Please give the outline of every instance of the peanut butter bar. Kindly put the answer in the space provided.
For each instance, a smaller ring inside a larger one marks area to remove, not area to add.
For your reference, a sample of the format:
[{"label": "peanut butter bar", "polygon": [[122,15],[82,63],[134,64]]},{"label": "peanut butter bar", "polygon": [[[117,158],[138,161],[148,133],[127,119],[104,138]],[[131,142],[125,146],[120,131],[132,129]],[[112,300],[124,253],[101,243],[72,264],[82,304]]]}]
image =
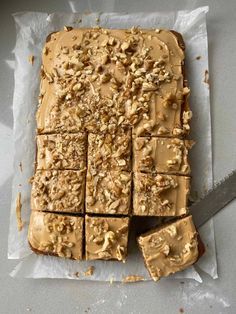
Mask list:
[{"label": "peanut butter bar", "polygon": [[28,240],[31,248],[35,253],[40,254],[52,255],[78,260],[82,259],[83,252],[83,248],[82,244],[83,240],[83,224],[84,218],[71,216],[52,214],[54,213],[47,213],[36,211],[32,211],[30,221],[28,232]]},{"label": "peanut butter bar", "polygon": [[37,156],[37,169],[58,169],[62,170],[66,169],[83,170],[86,168],[86,158],[87,142],[87,138],[85,133],[78,133],[76,134],[60,134],[38,135],[37,138],[37,147],[38,151]]},{"label": "peanut butter bar", "polygon": [[85,171],[59,170],[38,170],[35,174],[33,180],[31,194],[31,206],[32,210],[46,211],[61,212],[82,213],[84,209],[84,202],[85,180]]},{"label": "peanut butter bar", "polygon": [[90,133],[88,137],[88,169],[94,174],[95,174],[102,170],[116,170],[131,171],[131,134],[130,130],[126,130],[121,128],[116,133],[94,134]]},{"label": "peanut butter bar", "polygon": [[188,133],[191,116],[187,99],[189,93],[183,73],[184,57],[184,44],[181,35],[173,31],[165,30],[155,30],[139,29],[134,27],[130,29],[78,29],[66,28],[62,31],[53,33],[48,36],[46,44],[43,50],[41,76],[41,84],[37,117],[37,123],[38,133],[76,132],[86,130],[93,133],[105,132],[110,133],[124,125],[134,126],[134,135],[139,136],[149,135],[154,136],[181,136]]},{"label": "peanut butter bar", "polygon": [[134,176],[133,208],[133,214],[140,216],[180,216],[186,214],[188,210],[187,207],[188,196],[190,187],[190,178],[188,177],[171,175],[142,173],[135,173]]},{"label": "peanut butter bar", "polygon": [[200,255],[198,239],[198,234],[192,220],[192,216],[189,216],[150,231],[138,237],[138,243],[142,252],[145,264],[153,280],[158,281],[161,277],[165,277],[177,272],[183,270],[196,262]]},{"label": "peanut butter bar", "polygon": [[86,260],[94,260],[98,259],[107,260],[116,260],[125,262],[126,256],[127,254],[128,236],[129,218],[97,217],[86,216],[85,221],[86,247]]},{"label": "peanut butter bar", "polygon": [[192,145],[192,141],[183,140],[176,138],[167,138],[141,137],[139,138],[134,138],[133,143],[133,170],[136,172],[151,172],[155,171],[161,173],[175,174],[188,175],[190,174],[190,167],[188,161],[188,150]]},{"label": "peanut butter bar", "polygon": [[131,173],[127,172],[114,171],[104,172],[100,172],[96,175],[92,175],[88,170],[87,174],[86,187],[86,212],[89,213],[110,214],[113,215],[128,215],[130,211],[131,187]]}]

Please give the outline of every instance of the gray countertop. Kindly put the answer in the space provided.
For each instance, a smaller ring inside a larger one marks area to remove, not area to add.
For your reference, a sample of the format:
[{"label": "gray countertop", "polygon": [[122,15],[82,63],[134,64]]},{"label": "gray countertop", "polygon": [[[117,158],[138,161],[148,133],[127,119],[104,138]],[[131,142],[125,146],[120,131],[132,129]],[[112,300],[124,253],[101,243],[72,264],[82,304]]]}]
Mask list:
[{"label": "gray countertop", "polygon": [[[0,53],[0,135],[0,206],[2,214],[0,220],[0,237],[1,241],[0,258],[0,313],[138,313],[179,313],[183,310],[187,313],[236,313],[236,282],[234,276],[236,272],[236,268],[234,260],[236,256],[236,247],[234,243],[236,211],[236,200],[230,204],[214,218],[218,265],[219,279],[214,280],[203,274],[203,282],[200,286],[194,283],[190,284],[191,297],[188,301],[189,306],[185,307],[187,295],[183,291],[183,285],[187,284],[177,280],[154,283],[139,283],[127,285],[71,281],[73,280],[52,280],[12,279],[8,274],[18,262],[7,260],[7,236],[8,232],[11,189],[13,153],[12,134],[13,121],[11,105],[14,82],[13,73],[6,64],[5,60],[14,58],[11,53],[15,42],[15,28],[11,13],[19,11],[42,11],[46,12],[61,11],[70,11],[70,7],[67,1],[59,0],[44,0],[38,1],[22,0],[20,1],[2,1],[0,7],[0,40],[1,44]],[[109,10],[135,12],[185,8],[192,8],[203,5],[209,5],[208,25],[211,99],[213,142],[214,179],[217,181],[236,168],[236,107],[235,103],[236,95],[235,77],[236,69],[236,38],[235,34],[236,26],[235,14],[236,10],[236,0],[186,1],[131,0],[89,1],[90,6],[84,1],[80,0],[80,8],[84,10],[88,9],[105,11],[108,4]]]}]

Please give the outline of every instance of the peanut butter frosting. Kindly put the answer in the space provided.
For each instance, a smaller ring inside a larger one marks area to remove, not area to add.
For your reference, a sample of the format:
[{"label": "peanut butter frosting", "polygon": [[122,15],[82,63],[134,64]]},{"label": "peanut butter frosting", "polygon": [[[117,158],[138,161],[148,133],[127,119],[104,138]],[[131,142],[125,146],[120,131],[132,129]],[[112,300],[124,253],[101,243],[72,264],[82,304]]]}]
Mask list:
[{"label": "peanut butter frosting", "polygon": [[85,220],[86,254],[86,260],[102,259],[103,260],[116,260],[125,262],[126,257],[127,253],[128,237],[129,217],[122,218],[106,217],[94,217],[86,216]]},{"label": "peanut butter frosting", "polygon": [[86,213],[95,213],[117,215],[128,215],[130,211],[131,191],[131,173],[127,172],[112,171],[106,172],[100,172],[96,175],[92,175],[88,170],[87,174],[86,187]]},{"label": "peanut butter frosting", "polygon": [[189,92],[183,77],[184,45],[180,34],[167,30],[142,30],[135,28],[128,30],[102,29],[98,28],[92,29],[66,29],[64,31],[56,32],[50,35],[43,50],[41,75],[42,77],[37,118],[38,133],[69,132],[76,132],[86,130],[93,133],[102,132],[111,133],[122,125],[134,126],[133,133],[139,136],[147,135],[164,136],[181,136],[189,131],[189,121],[191,117],[187,100]]},{"label": "peanut butter frosting", "polygon": [[88,169],[92,174],[96,174],[102,171],[116,170],[127,171],[131,171],[131,131],[120,128],[115,134],[110,133],[100,134],[94,134],[90,133],[88,137]]},{"label": "peanut butter frosting", "polygon": [[85,171],[59,170],[37,170],[34,176],[31,193],[31,206],[32,210],[60,212],[82,213],[84,209],[84,202],[85,180]]},{"label": "peanut butter frosting", "polygon": [[186,175],[190,175],[190,168],[188,160],[188,151],[192,145],[192,141],[183,140],[176,138],[166,138],[142,137],[140,138],[134,138],[133,143],[133,170],[136,172],[151,172],[155,171],[160,173],[164,173]]},{"label": "peanut butter frosting", "polygon": [[54,213],[47,213],[36,211],[32,211],[30,221],[28,232],[28,240],[32,250],[38,253],[52,255],[56,255],[60,257],[69,258],[78,260],[82,260],[83,248],[82,244],[83,242],[83,224],[84,218],[71,216],[52,214]]},{"label": "peanut butter frosting", "polygon": [[182,270],[195,263],[199,255],[197,235],[197,232],[192,220],[192,216],[188,216],[166,226],[160,227],[140,236],[138,239],[138,243],[141,249],[146,266],[153,280],[157,281],[161,278]]},{"label": "peanut butter frosting", "polygon": [[60,134],[38,135],[37,138],[37,150],[38,148],[37,157],[37,169],[69,169],[84,170],[86,167],[87,138],[86,133],[78,133],[76,134]]},{"label": "peanut butter frosting", "polygon": [[133,214],[139,216],[180,216],[186,214],[188,210],[187,205],[190,186],[190,177],[180,176],[149,173],[135,173],[134,176],[133,208]]}]

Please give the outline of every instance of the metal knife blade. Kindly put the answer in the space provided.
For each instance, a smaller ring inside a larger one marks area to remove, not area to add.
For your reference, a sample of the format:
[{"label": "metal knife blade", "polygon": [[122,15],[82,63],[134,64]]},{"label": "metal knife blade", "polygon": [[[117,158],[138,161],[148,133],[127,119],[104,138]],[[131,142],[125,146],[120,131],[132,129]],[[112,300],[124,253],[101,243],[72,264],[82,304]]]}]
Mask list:
[{"label": "metal knife blade", "polygon": [[197,228],[204,224],[208,220],[216,214],[220,210],[223,208],[236,197],[236,170],[231,173],[221,181],[214,186],[213,189],[209,190],[207,194],[201,199],[195,203],[190,207],[190,213],[192,214],[194,222]]}]

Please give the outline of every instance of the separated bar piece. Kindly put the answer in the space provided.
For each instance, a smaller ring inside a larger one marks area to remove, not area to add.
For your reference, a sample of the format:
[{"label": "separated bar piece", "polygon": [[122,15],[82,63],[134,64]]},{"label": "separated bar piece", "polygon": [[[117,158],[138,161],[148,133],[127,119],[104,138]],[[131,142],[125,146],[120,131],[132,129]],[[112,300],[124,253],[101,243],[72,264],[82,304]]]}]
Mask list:
[{"label": "separated bar piece", "polygon": [[86,167],[87,136],[86,133],[79,133],[75,134],[61,134],[39,135],[37,137],[37,169],[58,169],[63,170],[65,169],[84,170]]},{"label": "separated bar piece", "polygon": [[128,215],[130,211],[131,189],[131,173],[127,172],[112,171],[106,172],[101,172],[93,176],[88,170],[87,174],[86,187],[86,213],[97,213],[101,214],[122,215]]},{"label": "separated bar piece", "polygon": [[116,260],[125,262],[127,254],[128,237],[129,221],[128,217],[123,218],[105,217],[96,217],[86,216],[85,221],[85,235],[86,246],[85,250],[86,254],[86,260],[95,260],[99,259],[104,260]]},{"label": "separated bar piece", "polygon": [[190,167],[188,161],[188,151],[192,145],[192,141],[177,139],[179,138],[168,138],[146,137],[142,137],[138,138],[133,138],[133,172],[147,172],[149,173],[155,171],[161,173],[188,175],[190,174]]},{"label": "separated bar piece", "polygon": [[138,243],[143,254],[144,262],[153,280],[157,281],[161,278],[185,269],[196,262],[198,259],[205,251],[203,243],[201,242],[192,220],[192,215],[184,218],[152,230],[138,237]]},{"label": "separated bar piece", "polygon": [[85,171],[61,170],[37,170],[33,178],[31,194],[31,206],[32,210],[60,212],[83,213],[84,209],[85,176]]},{"label": "separated bar piece", "polygon": [[28,241],[32,250],[38,254],[53,255],[77,260],[81,260],[83,255],[83,224],[84,218],[71,216],[52,214],[54,213],[46,213],[37,211],[33,211],[31,214],[29,227],[28,232]]},{"label": "separated bar piece", "polygon": [[113,170],[131,171],[131,131],[121,128],[114,133],[96,134],[90,133],[88,137],[88,168],[93,175],[103,170]]},{"label": "separated bar piece", "polygon": [[133,209],[133,214],[139,216],[180,216],[186,214],[188,211],[187,206],[188,198],[190,187],[190,178],[188,177],[171,175],[156,174],[136,173],[134,175]]}]

